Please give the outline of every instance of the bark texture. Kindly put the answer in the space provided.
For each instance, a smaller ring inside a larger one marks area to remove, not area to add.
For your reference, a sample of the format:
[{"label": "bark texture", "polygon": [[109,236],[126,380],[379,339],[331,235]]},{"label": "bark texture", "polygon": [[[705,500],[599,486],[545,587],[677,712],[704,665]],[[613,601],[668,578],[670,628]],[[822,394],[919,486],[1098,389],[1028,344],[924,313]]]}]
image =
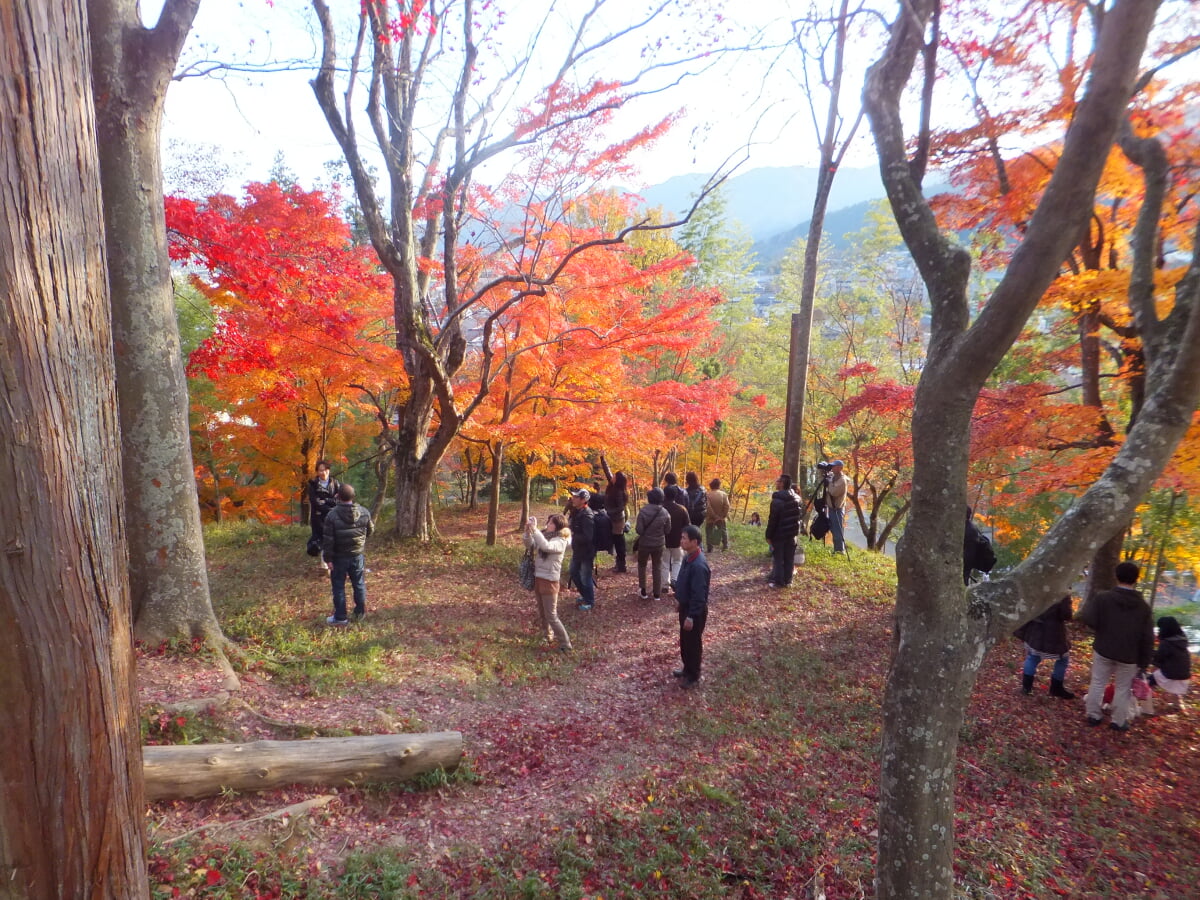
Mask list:
[{"label": "bark texture", "polygon": [[973,323],[967,302],[968,256],[941,233],[920,189],[921,160],[908,160],[900,115],[900,97],[919,54],[927,53],[925,39],[939,0],[912,0],[895,21],[884,56],[871,69],[863,92],[887,192],[897,223],[927,287],[932,308],[931,344],[915,399],[912,430],[915,462],[910,520],[899,546],[895,653],[885,695],[877,894],[878,898],[952,898],[953,796],[957,734],[981,660],[996,639],[1056,601],[1097,547],[1119,531],[1168,460],[1188,426],[1200,395],[1200,271],[1196,261],[1177,289],[1171,313],[1159,319],[1151,287],[1140,295],[1135,285],[1152,283],[1153,249],[1162,200],[1151,189],[1151,159],[1147,163],[1147,188],[1135,243],[1138,260],[1129,299],[1148,356],[1148,389],[1146,404],[1112,464],[1047,533],[1024,561],[1005,576],[963,591],[961,565],[970,419],[979,390],[1012,344],[1068,254],[1092,208],[1094,189],[1121,126],[1158,3],[1141,0],[1122,0],[1104,12],[1086,93],[1076,108],[1059,163],[1010,265]]},{"label": "bark texture", "polygon": [[143,28],[136,0],[95,0],[88,5],[107,243],[117,381],[120,409],[130,574],[137,637],[154,645],[171,638],[201,637],[219,643],[223,639],[211,605],[188,423],[188,395],[176,318],[166,239],[160,157],[160,127],[167,86],[200,0],[168,0],[154,30]]},{"label": "bark texture", "polygon": [[448,771],[456,769],[462,757],[462,735],[458,732],[419,734],[380,735],[350,738],[320,738],[295,742],[261,741],[245,744],[191,745],[145,747],[142,752],[147,800],[191,798],[218,795],[222,790],[259,791],[295,785],[354,785],[393,782],[441,769]]},{"label": "bark texture", "polygon": [[132,898],[148,895],[142,824],[143,803],[134,702],[133,660],[120,483],[120,456],[95,128],[88,68],[85,10],[81,0],[0,4],[0,483],[14,486],[0,524],[0,616],[4,622],[0,648],[0,892],[6,898]]}]

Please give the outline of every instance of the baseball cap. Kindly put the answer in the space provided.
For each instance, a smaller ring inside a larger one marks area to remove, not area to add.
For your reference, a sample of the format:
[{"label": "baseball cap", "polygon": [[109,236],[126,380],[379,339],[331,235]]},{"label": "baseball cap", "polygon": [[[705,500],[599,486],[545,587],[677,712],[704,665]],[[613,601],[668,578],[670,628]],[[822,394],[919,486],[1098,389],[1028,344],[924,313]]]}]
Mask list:
[{"label": "baseball cap", "polygon": [[837,467],[844,467],[843,461],[834,459],[830,462],[830,466]]},{"label": "baseball cap", "polygon": [[571,492],[571,496],[587,501],[591,496],[589,491],[585,489],[578,489]]}]

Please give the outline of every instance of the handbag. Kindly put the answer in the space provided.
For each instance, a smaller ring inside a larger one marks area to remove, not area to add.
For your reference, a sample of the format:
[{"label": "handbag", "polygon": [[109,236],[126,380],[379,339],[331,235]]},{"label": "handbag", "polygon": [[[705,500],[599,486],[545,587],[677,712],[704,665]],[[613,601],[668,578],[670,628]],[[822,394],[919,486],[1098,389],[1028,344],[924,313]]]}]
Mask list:
[{"label": "handbag", "polygon": [[314,536],[309,538],[306,547],[306,552],[309,556],[316,557],[321,555],[322,549],[322,539],[318,537]]},{"label": "handbag", "polygon": [[535,585],[535,572],[533,552],[533,548],[527,548],[519,563],[518,570],[519,577],[522,587],[528,590],[532,590]]}]

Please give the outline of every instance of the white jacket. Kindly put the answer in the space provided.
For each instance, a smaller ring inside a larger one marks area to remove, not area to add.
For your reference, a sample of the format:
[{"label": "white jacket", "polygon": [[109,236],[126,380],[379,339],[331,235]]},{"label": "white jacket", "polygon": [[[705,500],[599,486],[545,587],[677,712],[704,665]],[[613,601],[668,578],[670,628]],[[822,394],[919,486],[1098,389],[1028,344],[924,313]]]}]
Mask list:
[{"label": "white jacket", "polygon": [[524,536],[524,546],[534,548],[534,563],[535,577],[553,581],[559,580],[561,576],[561,569],[565,552],[570,545],[570,528],[564,528],[548,537],[540,530],[527,531]]}]

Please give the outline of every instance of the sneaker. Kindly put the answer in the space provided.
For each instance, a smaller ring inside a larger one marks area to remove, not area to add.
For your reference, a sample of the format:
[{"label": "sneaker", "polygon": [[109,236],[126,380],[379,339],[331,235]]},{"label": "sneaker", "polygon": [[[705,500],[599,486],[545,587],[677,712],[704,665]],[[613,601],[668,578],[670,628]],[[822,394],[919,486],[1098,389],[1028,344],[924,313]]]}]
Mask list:
[{"label": "sneaker", "polygon": [[326,624],[332,626],[347,626],[351,623],[346,619],[338,619],[332,615],[326,618]]},{"label": "sneaker", "polygon": [[686,690],[695,688],[700,682],[700,678],[692,679],[684,677],[680,684],[681,688]]},{"label": "sneaker", "polygon": [[1103,719],[1089,716],[1086,721],[1088,726],[1095,727],[1099,726],[1103,724]]},{"label": "sneaker", "polygon": [[649,599],[649,596],[643,588],[639,593],[640,599],[644,601]]},{"label": "sneaker", "polygon": [[684,669],[680,668],[672,671],[672,676],[676,678],[680,678],[684,677],[686,673]]},{"label": "sneaker", "polygon": [[577,603],[577,609],[581,611],[588,611],[592,610],[594,605],[593,604]]},{"label": "sneaker", "polygon": [[663,599],[658,596],[654,596],[653,600],[656,602],[662,600],[660,599]]},{"label": "sneaker", "polygon": [[1130,727],[1128,723],[1120,725],[1112,721],[1109,726],[1110,730],[1121,732],[1125,732],[1129,731]]},{"label": "sneaker", "polygon": [[769,588],[777,588],[778,586],[775,582],[771,581],[770,580],[767,584],[768,589]]}]

